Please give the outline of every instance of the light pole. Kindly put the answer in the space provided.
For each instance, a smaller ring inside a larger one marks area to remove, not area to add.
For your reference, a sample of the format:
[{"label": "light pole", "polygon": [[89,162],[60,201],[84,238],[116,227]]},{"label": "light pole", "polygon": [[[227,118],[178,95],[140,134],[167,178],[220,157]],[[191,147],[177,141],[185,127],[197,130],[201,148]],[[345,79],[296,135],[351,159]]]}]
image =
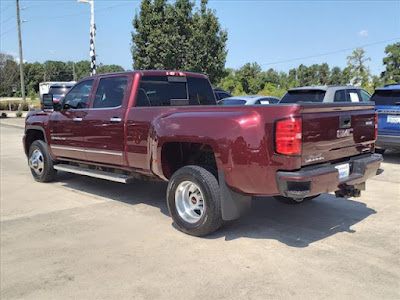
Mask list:
[{"label": "light pole", "polygon": [[23,57],[22,46],[21,29],[20,10],[19,4],[19,0],[16,0],[16,6],[17,22],[18,32],[19,52],[19,57],[20,71],[21,91],[21,93],[22,99],[24,103],[26,102],[25,93],[24,71],[23,66]]},{"label": "light pole", "polygon": [[78,0],[78,2],[85,3],[89,3],[91,6],[91,13],[90,32],[90,48],[91,66],[91,75],[95,75],[96,73],[96,63],[95,44],[96,28],[94,18],[94,0]]}]

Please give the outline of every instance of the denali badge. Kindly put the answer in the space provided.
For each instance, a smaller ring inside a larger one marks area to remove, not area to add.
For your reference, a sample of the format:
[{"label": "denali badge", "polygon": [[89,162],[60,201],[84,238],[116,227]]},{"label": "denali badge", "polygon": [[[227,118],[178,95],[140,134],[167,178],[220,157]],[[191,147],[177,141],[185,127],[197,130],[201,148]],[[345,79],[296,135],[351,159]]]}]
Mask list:
[{"label": "denali badge", "polygon": [[353,129],[351,128],[347,129],[341,129],[337,130],[337,138],[349,137],[353,132]]}]

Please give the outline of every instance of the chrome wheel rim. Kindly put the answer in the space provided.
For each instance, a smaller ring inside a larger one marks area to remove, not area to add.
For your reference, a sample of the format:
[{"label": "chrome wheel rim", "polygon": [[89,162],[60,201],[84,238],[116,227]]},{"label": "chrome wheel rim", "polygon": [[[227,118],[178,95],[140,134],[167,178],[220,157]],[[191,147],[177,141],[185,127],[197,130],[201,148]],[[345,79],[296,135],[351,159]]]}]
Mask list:
[{"label": "chrome wheel rim", "polygon": [[192,224],[198,222],[204,214],[205,204],[204,198],[201,190],[194,182],[188,181],[182,181],[178,186],[175,193],[175,203],[177,211],[180,217],[185,221]]},{"label": "chrome wheel rim", "polygon": [[39,149],[35,149],[31,155],[28,162],[30,167],[37,175],[41,175],[43,173],[44,169],[44,159],[43,155]]}]

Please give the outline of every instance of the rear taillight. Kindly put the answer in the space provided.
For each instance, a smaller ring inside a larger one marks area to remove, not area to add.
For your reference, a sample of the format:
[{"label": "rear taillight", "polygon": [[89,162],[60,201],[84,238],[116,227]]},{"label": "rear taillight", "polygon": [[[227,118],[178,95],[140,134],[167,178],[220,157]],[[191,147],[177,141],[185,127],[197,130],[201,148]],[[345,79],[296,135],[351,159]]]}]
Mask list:
[{"label": "rear taillight", "polygon": [[275,151],[280,154],[289,155],[301,155],[302,145],[302,119],[299,117],[292,117],[287,119],[281,120],[276,122],[275,129]]},{"label": "rear taillight", "polygon": [[374,137],[375,141],[377,139],[378,129],[378,116],[375,112],[375,123],[374,127],[375,125]]}]

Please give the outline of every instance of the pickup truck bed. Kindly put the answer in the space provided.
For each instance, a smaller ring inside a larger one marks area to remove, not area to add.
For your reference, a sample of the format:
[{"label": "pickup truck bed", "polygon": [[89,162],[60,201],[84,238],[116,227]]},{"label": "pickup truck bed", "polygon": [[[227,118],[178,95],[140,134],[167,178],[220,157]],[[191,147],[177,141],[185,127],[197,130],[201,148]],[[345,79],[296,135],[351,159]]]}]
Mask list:
[{"label": "pickup truck bed", "polygon": [[[216,106],[215,97],[207,78],[202,74],[162,71],[142,71],[101,75],[81,80],[54,109],[31,113],[27,118],[24,145],[34,178],[39,181],[53,180],[57,169],[121,182],[140,177],[169,181],[167,200],[170,213],[180,229],[187,233],[199,236],[213,232],[221,226],[223,220],[231,220],[240,216],[250,205],[252,196],[279,196],[296,203],[325,192],[337,192],[341,196],[357,196],[366,179],[377,174],[382,157],[373,153],[376,136],[376,118],[373,106],[366,104],[315,104],[311,103],[259,106]],[[40,154],[44,163],[39,173]]]}]

